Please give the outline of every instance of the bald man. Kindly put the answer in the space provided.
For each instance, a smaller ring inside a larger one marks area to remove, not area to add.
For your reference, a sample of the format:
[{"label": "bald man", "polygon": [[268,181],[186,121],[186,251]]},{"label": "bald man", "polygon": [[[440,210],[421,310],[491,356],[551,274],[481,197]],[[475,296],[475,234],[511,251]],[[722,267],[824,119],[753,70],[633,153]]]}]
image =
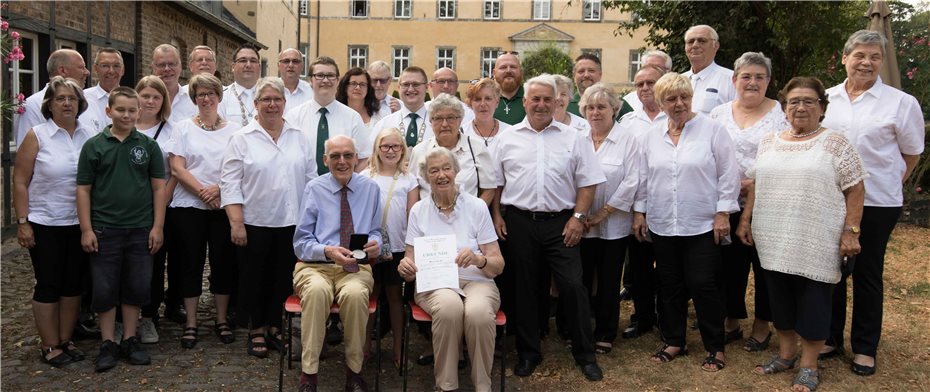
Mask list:
[{"label": "bald man", "polygon": [[[458,90],[459,84],[457,73],[453,70],[447,67],[443,67],[434,71],[430,84],[430,92],[432,97],[436,97],[440,94],[445,93],[457,98],[456,94]],[[474,118],[474,112],[468,105],[463,102],[464,114],[462,120],[462,124],[470,123]],[[427,109],[431,102],[426,102]]]},{"label": "bald man", "polygon": [[[61,76],[76,80],[83,87],[87,77],[90,73],[86,66],[82,55],[76,51],[69,49],[61,49],[52,53],[47,60],[47,70],[50,79],[56,76]],[[41,112],[41,106],[48,84],[46,84],[41,90],[33,94],[26,99],[24,107],[25,111],[19,117],[14,130],[14,134],[17,145],[21,144],[28,130],[39,124],[45,123],[46,120]]]},{"label": "bald man", "polygon": [[279,53],[278,58],[278,74],[284,83],[286,96],[285,113],[307,102],[313,98],[313,90],[310,84],[300,78],[303,68],[303,56],[299,51],[293,48],[288,48]]}]

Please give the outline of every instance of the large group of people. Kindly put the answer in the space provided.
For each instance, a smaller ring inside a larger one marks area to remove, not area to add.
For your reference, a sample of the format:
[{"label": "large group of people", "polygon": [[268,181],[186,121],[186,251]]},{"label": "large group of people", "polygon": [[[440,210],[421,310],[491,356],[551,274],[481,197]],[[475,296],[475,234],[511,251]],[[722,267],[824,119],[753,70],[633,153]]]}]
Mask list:
[{"label": "large group of people", "polygon": [[[197,316],[207,260],[216,340],[231,345],[236,327],[248,328],[245,353],[262,359],[299,341],[301,365],[299,391],[317,391],[322,347],[334,325],[341,324],[345,345],[346,391],[369,390],[361,370],[377,337],[368,306],[371,298],[387,307],[395,367],[402,364],[403,288],[415,284],[427,250],[416,248],[425,236],[454,236],[455,252],[445,260],[458,274],[457,284],[413,293],[411,297],[432,319],[427,342],[437,390],[459,390],[458,373],[466,351],[474,390],[491,391],[492,363],[501,338],[494,322],[499,309],[507,313],[516,343],[515,376],[529,377],[546,356],[540,342],[548,330],[550,291],[558,295],[559,328],[582,375],[592,382],[605,378],[596,357],[613,352],[617,338],[636,339],[659,327],[661,344],[650,360],[663,364],[688,354],[688,305],[693,302],[704,352],[701,369],[715,373],[727,367],[726,345],[738,341],[747,352],[766,352],[774,334],[778,353],[752,369],[758,375],[797,370],[791,389],[812,392],[820,383],[818,360],[844,354],[847,277],[853,278],[852,373],[874,374],[882,321],[882,275],[885,249],[902,207],[902,182],[909,177],[924,147],[923,119],[915,97],[883,84],[878,74],[885,54],[885,37],[863,29],[851,35],[842,50],[847,79],[831,89],[812,77],[796,77],[785,83],[776,100],[766,98],[774,65],[763,53],[746,52],[728,69],[714,62],[721,40],[712,27],[699,24],[683,35],[689,69],[677,74],[667,53],[650,50],[633,79],[634,91],[622,97],[602,80],[601,60],[590,53],[577,57],[572,77],[543,74],[524,81],[518,54],[509,51],[497,57],[492,77],[471,81],[461,101],[456,71],[440,67],[431,76],[415,65],[398,71],[398,98],[391,97],[392,68],[382,60],[341,73],[335,60],[324,55],[308,64],[310,82],[299,79],[304,59],[294,48],[279,53],[278,77],[260,77],[260,50],[247,44],[233,52],[232,83],[225,87],[217,76],[215,52],[199,45],[188,55],[189,85],[180,86],[181,53],[167,43],[153,49],[151,71],[133,89],[118,86],[123,70],[121,53],[108,47],[97,52],[93,64],[99,85],[82,90],[88,71],[79,52],[62,48],[48,58],[48,85],[29,99],[18,122],[14,193],[19,245],[29,249],[36,281],[32,304],[44,364],[62,367],[87,356],[71,340],[83,303],[97,316],[101,340],[95,371],[113,369],[121,358],[136,366],[152,362],[143,344],[159,343],[159,314],[183,324],[180,346],[192,350],[201,338]],[[281,306],[290,294],[301,298],[300,340],[284,340]],[[753,318],[747,334],[742,331],[750,269],[755,280]],[[629,290],[635,307],[627,328],[620,329],[620,290]]]}]

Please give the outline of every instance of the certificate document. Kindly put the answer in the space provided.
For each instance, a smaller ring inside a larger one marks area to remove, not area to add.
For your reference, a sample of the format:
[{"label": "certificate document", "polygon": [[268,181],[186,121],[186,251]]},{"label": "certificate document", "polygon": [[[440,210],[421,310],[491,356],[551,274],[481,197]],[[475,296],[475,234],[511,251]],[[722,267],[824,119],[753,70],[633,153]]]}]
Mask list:
[{"label": "certificate document", "polygon": [[456,255],[456,235],[440,235],[414,238],[415,263],[418,270],[416,274],[416,281],[417,293],[426,292],[442,288],[448,288],[460,292],[458,277],[458,267],[455,262]]}]

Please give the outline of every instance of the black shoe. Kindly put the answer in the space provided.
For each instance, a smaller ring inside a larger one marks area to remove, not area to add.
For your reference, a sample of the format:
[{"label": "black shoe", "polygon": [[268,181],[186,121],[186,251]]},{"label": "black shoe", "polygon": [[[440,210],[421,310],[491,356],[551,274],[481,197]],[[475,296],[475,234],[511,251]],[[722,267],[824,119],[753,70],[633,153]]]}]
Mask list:
[{"label": "black shoe", "polygon": [[871,366],[863,365],[856,363],[853,361],[851,365],[850,370],[857,375],[862,376],[869,376],[873,375],[876,371],[876,366]]},{"label": "black shoe", "polygon": [[61,348],[57,346],[53,347],[50,347],[40,350],[40,357],[42,362],[53,367],[58,368],[75,362],[73,358],[69,354],[63,350],[55,357],[49,357],[47,356],[57,349],[61,350]]},{"label": "black shoe", "polygon": [[639,337],[652,331],[653,327],[653,324],[641,324],[637,321],[635,321],[622,332],[622,338],[627,339],[634,339]]},{"label": "black shoe", "polygon": [[621,301],[625,301],[633,299],[632,298],[632,294],[630,290],[626,287],[624,287],[620,290],[619,294],[619,298]]},{"label": "black shoe", "polygon": [[100,332],[94,317],[93,313],[81,313],[79,316],[79,321],[75,324],[73,336],[73,339],[77,340],[94,339],[100,339]]},{"label": "black shoe", "polygon": [[148,365],[151,363],[151,359],[149,355],[142,347],[141,342],[137,336],[131,336],[122,340],[120,347],[123,356],[127,362],[133,365]]},{"label": "black shoe", "polygon": [[590,381],[599,381],[603,379],[603,374],[601,369],[597,363],[592,362],[581,366],[581,370],[586,379]]},{"label": "black shoe", "polygon": [[343,331],[338,327],[339,319],[338,317],[334,318],[330,318],[328,324],[326,331],[325,340],[327,344],[332,345],[337,345],[342,343],[344,337]]},{"label": "black shoe", "polygon": [[166,305],[164,317],[169,320],[173,321],[180,324],[186,323],[187,317],[187,313],[183,306],[179,305]]},{"label": "black shoe", "polygon": [[725,344],[728,344],[734,342],[739,341],[743,339],[743,333],[742,329],[738,327],[738,328],[732,331],[726,332],[725,333]]},{"label": "black shoe", "polygon": [[535,370],[539,363],[538,361],[529,360],[521,359],[518,364],[514,368],[514,374],[521,377],[526,377],[531,375]]},{"label": "black shoe", "polygon": [[824,353],[820,353],[818,356],[818,360],[825,360],[831,358],[840,356],[844,354],[843,350],[839,347],[836,347],[832,350]]},{"label": "black shoe", "polygon": [[75,362],[81,361],[85,359],[85,354],[79,349],[75,346],[73,342],[70,341],[62,343],[57,347],[60,349],[66,354],[70,356]]},{"label": "black shoe", "polygon": [[112,368],[115,367],[118,361],[120,353],[120,348],[117,344],[110,340],[107,340],[101,345],[99,354],[95,361],[95,372],[103,372]]},{"label": "black shoe", "polygon": [[417,357],[416,363],[421,366],[426,366],[433,365],[434,363],[434,355],[432,354],[429,354],[425,355],[421,355]]}]

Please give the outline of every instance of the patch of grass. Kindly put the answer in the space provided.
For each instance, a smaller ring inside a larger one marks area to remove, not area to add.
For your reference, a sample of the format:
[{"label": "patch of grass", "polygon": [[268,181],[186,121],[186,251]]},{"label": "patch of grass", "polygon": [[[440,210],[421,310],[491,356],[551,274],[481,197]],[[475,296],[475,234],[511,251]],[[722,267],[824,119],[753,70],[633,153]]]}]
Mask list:
[{"label": "patch of grass", "polygon": [[908,289],[908,294],[921,298],[930,299],[930,282],[922,282],[915,285]]}]

